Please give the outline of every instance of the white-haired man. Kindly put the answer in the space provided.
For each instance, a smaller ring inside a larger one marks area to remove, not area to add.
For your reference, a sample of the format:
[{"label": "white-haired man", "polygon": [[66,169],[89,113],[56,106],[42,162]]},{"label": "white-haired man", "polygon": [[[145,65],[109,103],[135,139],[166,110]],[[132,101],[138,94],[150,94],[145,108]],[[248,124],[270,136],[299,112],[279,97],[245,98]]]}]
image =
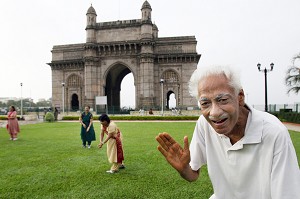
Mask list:
[{"label": "white-haired man", "polygon": [[209,198],[214,199],[291,199],[300,198],[300,173],[296,153],[287,129],[277,118],[270,114],[256,110],[246,105],[244,100],[245,96],[240,82],[240,78],[237,72],[229,67],[209,67],[197,69],[192,75],[189,86],[191,95],[195,96],[199,102],[202,114],[197,121],[190,146],[189,145],[187,136],[184,137],[184,145],[183,149],[168,133],[161,133],[155,138],[159,143],[158,150],[164,155],[166,159],[179,173],[183,178],[189,181],[194,181],[198,179],[201,167],[206,164],[213,187],[215,193]]}]

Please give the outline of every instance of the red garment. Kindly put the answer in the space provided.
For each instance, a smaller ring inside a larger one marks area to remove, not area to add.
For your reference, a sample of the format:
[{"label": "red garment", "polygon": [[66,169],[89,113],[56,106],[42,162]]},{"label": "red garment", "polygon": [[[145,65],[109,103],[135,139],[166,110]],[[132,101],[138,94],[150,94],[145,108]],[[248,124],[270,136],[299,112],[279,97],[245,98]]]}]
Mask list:
[{"label": "red garment", "polygon": [[12,111],[14,112],[8,112],[8,117],[7,130],[9,133],[10,134],[16,134],[20,132],[19,123],[18,125],[17,115],[16,111]]},{"label": "red garment", "polygon": [[[124,160],[123,148],[121,138],[121,133],[119,129],[118,128],[117,137],[112,138],[115,139],[116,139],[117,155],[117,163],[122,163]],[[108,135],[108,131],[106,130],[107,128],[103,126],[102,130]]]}]

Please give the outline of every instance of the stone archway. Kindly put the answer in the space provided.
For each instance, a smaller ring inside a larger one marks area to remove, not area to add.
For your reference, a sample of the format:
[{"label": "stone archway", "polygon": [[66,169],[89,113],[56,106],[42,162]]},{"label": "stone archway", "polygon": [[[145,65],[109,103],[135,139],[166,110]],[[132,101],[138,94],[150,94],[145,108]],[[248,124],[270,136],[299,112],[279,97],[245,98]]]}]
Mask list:
[{"label": "stone archway", "polygon": [[[166,95],[169,90],[173,91],[176,97],[176,107],[185,108],[196,105],[198,101],[188,94],[188,83],[191,75],[196,68],[201,55],[196,52],[197,42],[195,36],[183,36],[159,37],[158,32],[158,28],[152,21],[151,17],[152,9],[148,1],[144,1],[141,11],[142,17],[138,18],[122,20],[98,22],[95,9],[91,6],[83,17],[86,17],[87,21],[84,28],[86,31],[86,42],[81,43],[58,45],[54,45],[52,51],[52,62],[47,64],[51,65],[52,77],[52,105],[67,103],[69,109],[71,97],[75,92],[78,96],[80,110],[85,104],[96,108],[96,103],[95,96],[108,96],[108,107],[110,111],[115,110],[119,110],[121,105],[120,86],[122,79],[130,72],[134,73],[135,97],[135,106],[137,109],[144,108],[155,108],[160,107],[162,102],[166,105]],[[74,80],[70,79],[64,90],[61,84],[66,82],[68,77],[73,73],[80,77],[81,83],[77,85],[75,75]],[[162,78],[166,81],[162,84],[159,82]],[[61,96],[65,96],[63,101]]]},{"label": "stone archway", "polygon": [[164,72],[162,76],[162,79],[164,79],[164,83],[163,85],[166,90],[165,92],[164,90],[164,102],[166,109],[170,109],[170,103],[169,105],[170,95],[174,94],[176,101],[175,107],[177,107],[180,103],[180,98],[179,100],[180,92],[180,78],[179,74],[175,71],[171,69],[169,69]]},{"label": "stone archway", "polygon": [[82,97],[82,80],[80,76],[74,73],[73,73],[68,76],[67,81],[65,86],[66,88],[66,100],[67,108],[71,111],[77,111],[81,109]]},{"label": "stone archway", "polygon": [[121,108],[120,105],[120,99],[121,83],[124,77],[128,74],[132,72],[128,67],[121,63],[117,63],[111,67],[107,73],[106,77],[105,90],[105,94],[107,98],[108,113],[119,113]]}]

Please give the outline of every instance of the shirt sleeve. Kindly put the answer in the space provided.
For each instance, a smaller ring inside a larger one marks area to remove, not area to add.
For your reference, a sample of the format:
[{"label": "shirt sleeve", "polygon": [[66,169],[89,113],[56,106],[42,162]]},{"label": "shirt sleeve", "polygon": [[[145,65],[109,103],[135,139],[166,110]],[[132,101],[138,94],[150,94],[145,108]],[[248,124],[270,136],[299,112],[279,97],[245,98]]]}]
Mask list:
[{"label": "shirt sleeve", "polygon": [[201,115],[197,122],[195,127],[192,139],[190,146],[190,159],[191,157],[190,165],[192,169],[192,170],[196,171],[198,170],[207,162],[206,157],[205,141],[204,130],[202,127],[202,122],[206,119],[202,116]]}]

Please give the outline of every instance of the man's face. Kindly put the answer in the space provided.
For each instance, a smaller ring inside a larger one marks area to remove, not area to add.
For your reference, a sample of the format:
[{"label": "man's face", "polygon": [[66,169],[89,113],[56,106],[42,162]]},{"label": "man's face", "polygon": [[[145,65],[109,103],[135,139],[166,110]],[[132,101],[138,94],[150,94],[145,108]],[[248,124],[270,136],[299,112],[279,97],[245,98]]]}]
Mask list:
[{"label": "man's face", "polygon": [[244,102],[244,95],[242,90],[237,96],[233,89],[228,85],[228,81],[225,76],[221,75],[210,76],[200,81],[198,85],[199,101],[201,109],[202,114],[214,129],[217,133],[226,135],[230,134],[233,129],[238,123],[240,107]]},{"label": "man's face", "polygon": [[89,112],[89,107],[85,107],[85,112]]}]

